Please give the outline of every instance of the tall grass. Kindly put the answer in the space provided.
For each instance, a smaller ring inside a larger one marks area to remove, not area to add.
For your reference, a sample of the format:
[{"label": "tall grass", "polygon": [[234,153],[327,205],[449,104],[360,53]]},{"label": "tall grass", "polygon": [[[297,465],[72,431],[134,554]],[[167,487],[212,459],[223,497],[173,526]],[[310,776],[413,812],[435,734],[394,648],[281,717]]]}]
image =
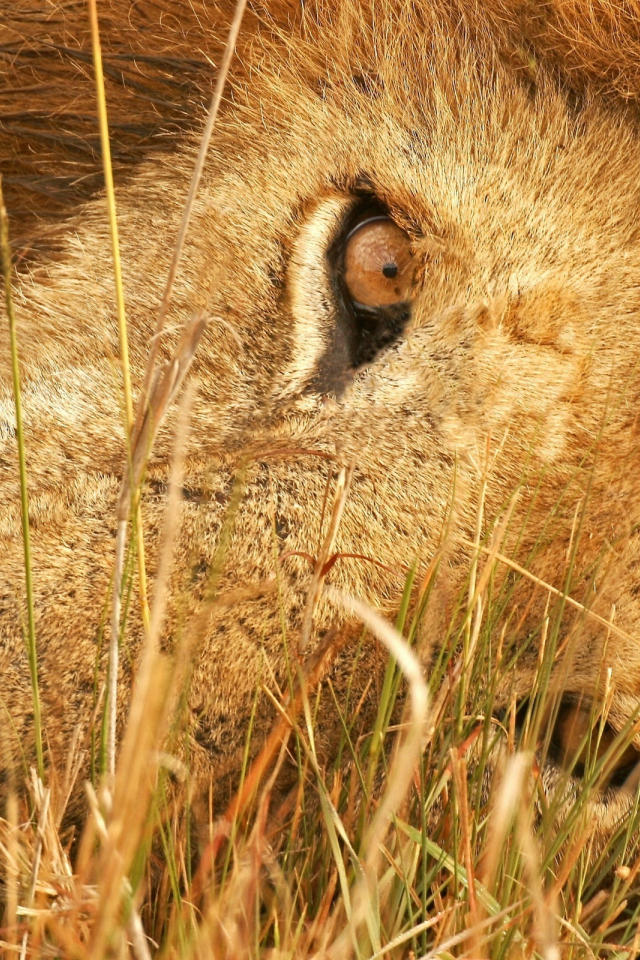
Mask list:
[{"label": "tall grass", "polygon": [[[99,798],[91,794],[89,819],[73,866],[61,842],[43,791],[35,779],[31,788],[36,817],[20,832],[4,821],[0,833],[5,870],[16,878],[19,925],[5,941],[17,945],[25,934],[33,956],[61,952],[66,956],[144,955],[136,938],[144,928],[149,952],[168,957],[381,957],[482,956],[633,956],[639,941],[640,904],[634,892],[640,868],[638,787],[629,787],[630,808],[605,847],[596,850],[588,804],[602,791],[624,745],[634,737],[634,718],[606,750],[597,750],[606,721],[608,690],[592,705],[593,717],[554,791],[546,790],[537,772],[544,759],[547,720],[532,734],[540,711],[548,718],[558,696],[547,681],[557,639],[551,635],[560,598],[551,599],[538,629],[547,636],[529,703],[497,706],[498,689],[510,676],[522,652],[506,639],[496,651],[496,617],[514,584],[498,579],[498,560],[492,561],[493,588],[478,551],[478,583],[482,583],[483,616],[467,678],[465,702],[459,701],[471,578],[459,591],[459,612],[450,625],[450,641],[427,675],[431,704],[428,715],[406,712],[407,681],[416,634],[431,618],[430,587],[410,572],[396,630],[380,624],[366,608],[345,597],[344,603],[374,631],[397,637],[382,686],[377,715],[361,723],[358,703],[334,697],[331,682],[303,667],[294,699],[280,704],[278,745],[256,778],[249,728],[242,801],[231,805],[225,816],[200,821],[197,839],[190,814],[188,754],[172,761],[166,750],[183,732],[172,728],[165,704],[177,702],[187,676],[156,650],[132,711],[119,759],[110,818],[105,821]],[[321,703],[332,703],[341,735],[330,760],[318,754],[316,717]],[[287,795],[277,792],[279,773],[286,756],[298,773]],[[23,907],[31,883],[34,889],[33,908]],[[583,768],[578,778],[569,775],[578,760]],[[374,638],[365,634],[359,649]]]}]

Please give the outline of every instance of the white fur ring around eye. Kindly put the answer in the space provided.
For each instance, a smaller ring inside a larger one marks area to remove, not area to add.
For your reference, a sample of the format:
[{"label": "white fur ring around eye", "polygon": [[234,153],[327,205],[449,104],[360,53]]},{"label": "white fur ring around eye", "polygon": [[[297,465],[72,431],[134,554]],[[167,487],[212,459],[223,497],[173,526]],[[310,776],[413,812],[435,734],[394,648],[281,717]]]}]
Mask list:
[{"label": "white fur ring around eye", "polygon": [[378,217],[365,220],[353,229],[347,239],[344,250],[344,281],[350,298],[357,303],[372,307],[387,306],[405,302],[410,299],[414,276],[414,267],[410,240],[407,234],[389,217]]}]

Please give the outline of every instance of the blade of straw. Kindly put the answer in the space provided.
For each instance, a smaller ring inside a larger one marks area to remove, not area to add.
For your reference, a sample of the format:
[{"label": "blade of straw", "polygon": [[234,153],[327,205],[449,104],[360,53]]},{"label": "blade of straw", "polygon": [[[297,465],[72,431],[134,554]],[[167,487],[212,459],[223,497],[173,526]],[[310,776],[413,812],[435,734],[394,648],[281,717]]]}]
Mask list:
[{"label": "blade of straw", "polygon": [[[115,285],[126,421],[127,449],[129,460],[131,456],[131,438],[134,420],[127,327],[114,188],[104,81],[96,0],[88,0],[90,19],[102,157],[105,182],[105,190],[110,231]],[[140,505],[136,504],[135,515],[141,612],[145,630],[148,634],[150,623],[150,618],[147,591],[144,545]]]},{"label": "blade of straw", "polygon": [[159,340],[169,308],[173,287],[184,245],[213,130],[218,113],[229,69],[234,52],[247,0],[238,0],[233,17],[200,145],[175,245],[153,337],[141,396],[142,410],[145,406],[159,347]]}]

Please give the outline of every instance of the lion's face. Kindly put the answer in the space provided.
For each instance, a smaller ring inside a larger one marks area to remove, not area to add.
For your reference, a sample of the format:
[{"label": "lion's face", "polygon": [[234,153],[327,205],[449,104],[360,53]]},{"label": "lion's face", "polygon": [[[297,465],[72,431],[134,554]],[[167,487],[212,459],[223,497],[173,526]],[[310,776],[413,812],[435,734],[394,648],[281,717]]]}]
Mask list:
[{"label": "lion's face", "polygon": [[[213,386],[204,359],[198,376],[204,400],[194,426],[199,442],[219,458],[224,443],[254,457],[232,554],[234,574],[244,584],[271,573],[278,552],[286,623],[295,639],[301,629],[311,571],[327,522],[327,464],[355,468],[333,552],[346,555],[331,568],[332,582],[394,615],[412,562],[423,570],[440,550],[436,597],[422,624],[426,663],[440,650],[458,593],[468,579],[475,537],[481,541],[480,568],[490,553],[497,583],[512,582],[512,593],[491,629],[519,655],[496,689],[496,708],[515,702],[519,717],[530,694],[549,623],[557,622],[554,697],[543,782],[556,783],[564,767],[579,770],[574,757],[596,703],[607,696],[608,731],[620,730],[636,716],[640,678],[634,581],[638,500],[635,445],[639,350],[636,158],[632,130],[591,106],[577,112],[544,81],[532,96],[488,59],[480,66],[452,42],[438,64],[412,40],[382,43],[364,81],[335,35],[327,34],[322,54],[337,46],[346,67],[302,79],[294,61],[273,80],[268,64],[254,78],[244,106],[228,118],[222,142],[235,145],[239,159],[230,173],[225,146],[218,147],[194,231],[193,288],[213,318],[227,318],[239,340],[212,332],[211,362],[225,356],[229,372]],[[635,762],[635,753],[621,752],[608,781],[608,818],[617,819],[629,796],[618,792]],[[264,600],[241,620],[247,644],[264,637]],[[338,615],[328,602],[317,611],[316,627],[321,635]],[[412,63],[412,84],[406,84],[406,63]]]},{"label": "lion's face", "polygon": [[[517,657],[495,688],[496,711],[529,698],[545,634],[556,618],[557,653],[550,680],[559,703],[542,781],[556,783],[589,708],[606,694],[610,730],[622,730],[640,705],[635,523],[640,518],[635,421],[639,398],[640,260],[637,240],[640,164],[632,127],[595,106],[571,107],[543,76],[535,92],[525,91],[486,46],[481,57],[445,23],[402,21],[362,52],[370,25],[338,18],[314,33],[256,44],[215,136],[174,297],[170,328],[200,309],[211,319],[196,367],[183,534],[178,553],[176,592],[199,591],[198,572],[211,564],[239,468],[245,478],[225,567],[225,590],[267,583],[277,570],[278,589],[244,597],[212,619],[194,679],[202,763],[230,764],[243,747],[242,732],[258,677],[285,673],[284,631],[294,646],[300,637],[314,558],[318,556],[332,506],[332,477],[345,467],[351,479],[332,552],[331,582],[394,616],[409,568],[416,562],[420,576],[438,556],[433,597],[422,619],[420,639],[427,672],[442,646],[471,572],[493,564],[492,584],[511,589],[491,629]],[[43,497],[65,479],[64,459],[72,448],[81,490],[67,492],[59,529],[80,530],[90,512],[101,562],[88,550],[50,579],[50,594],[69,575],[106,586],[111,545],[100,516],[111,512],[116,485],[104,482],[121,455],[116,423],[105,427],[116,395],[103,338],[114,330],[102,210],[90,205],[58,271],[24,290],[24,311],[31,312],[29,348]],[[194,151],[191,144],[168,162],[153,160],[122,193],[121,216],[134,360],[140,373]],[[636,757],[625,752],[607,789],[617,816],[628,800],[622,784]],[[323,599],[307,642],[312,647],[343,614]],[[61,308],[74,331],[38,331],[38,318]],[[164,437],[150,468],[151,479],[165,478],[169,443]],[[61,370],[69,389],[54,400],[60,413],[53,427],[46,416]],[[69,603],[73,631],[86,643],[86,619]],[[61,551],[54,534],[41,539],[41,562]],[[148,492],[146,506],[152,527],[161,507]],[[51,626],[50,660],[65,638]],[[54,620],[42,598],[42,637]]]}]

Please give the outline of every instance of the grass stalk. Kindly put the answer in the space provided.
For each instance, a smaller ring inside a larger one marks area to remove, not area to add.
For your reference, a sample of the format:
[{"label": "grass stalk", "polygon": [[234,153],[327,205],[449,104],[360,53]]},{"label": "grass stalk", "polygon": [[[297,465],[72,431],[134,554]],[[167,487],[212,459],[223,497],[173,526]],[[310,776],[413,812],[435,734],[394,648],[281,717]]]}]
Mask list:
[{"label": "grass stalk", "polygon": [[[131,457],[131,441],[134,419],[127,326],[114,187],[104,80],[96,0],[88,0],[90,19],[101,147],[110,233],[115,286],[126,422],[127,448],[129,461]],[[141,512],[139,503],[134,493],[136,536],[141,610],[145,631],[149,631],[150,621]]]},{"label": "grass stalk", "polygon": [[142,402],[138,414],[139,418],[144,412],[159,348],[160,338],[168,312],[174,284],[183,250],[211,138],[219,110],[229,70],[245,9],[247,0],[237,0],[236,6],[219,70],[188,192],[158,315],[142,390]]},{"label": "grass stalk", "polygon": [[39,692],[34,600],[30,540],[29,507],[25,447],[22,414],[20,379],[15,315],[13,307],[11,276],[12,272],[8,217],[4,203],[2,189],[2,180],[0,176],[0,244],[6,308],[9,327],[13,388],[16,422],[16,434],[18,453],[25,577],[27,610],[27,647],[32,689],[37,770],[39,778],[44,781],[44,767],[41,712]]},{"label": "grass stalk", "polygon": [[[128,462],[131,467],[131,443],[134,421],[128,337],[114,187],[103,71],[96,0],[88,0],[101,146],[114,275],[125,410],[125,428]],[[109,718],[107,747],[109,772],[112,777],[115,772],[115,749],[119,655],[119,643],[122,582],[127,523],[118,521],[115,569],[113,585],[114,595],[112,614],[107,710]],[[150,623],[141,510],[136,490],[133,497],[141,611],[145,632],[149,633]]]}]

